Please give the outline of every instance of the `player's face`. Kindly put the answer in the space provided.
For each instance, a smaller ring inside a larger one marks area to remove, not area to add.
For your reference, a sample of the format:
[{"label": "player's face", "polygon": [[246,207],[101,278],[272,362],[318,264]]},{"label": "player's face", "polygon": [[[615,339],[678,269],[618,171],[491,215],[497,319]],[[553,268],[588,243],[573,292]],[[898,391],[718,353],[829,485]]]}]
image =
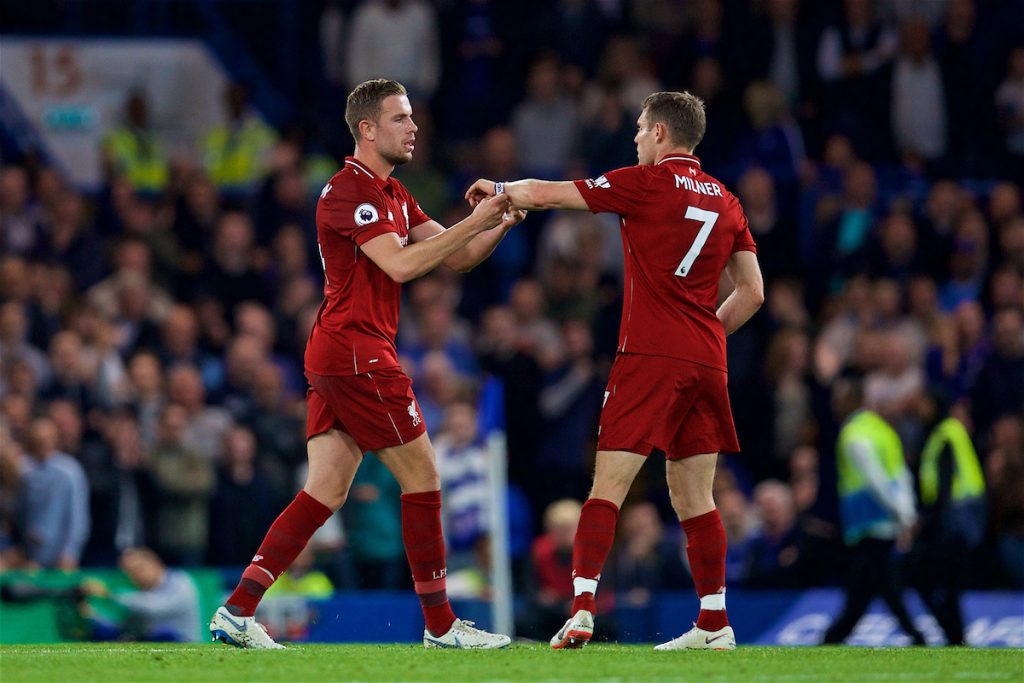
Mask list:
[{"label": "player's face", "polygon": [[393,95],[388,97],[383,101],[381,115],[377,123],[375,142],[378,153],[388,162],[395,165],[402,165],[411,161],[415,145],[415,134],[418,129],[412,118],[412,110],[408,97],[403,95]]},{"label": "player's face", "polygon": [[637,147],[638,165],[648,165],[654,163],[655,159],[655,133],[653,125],[650,125],[647,116],[646,111],[643,111],[637,121],[637,125],[638,129],[634,141]]}]

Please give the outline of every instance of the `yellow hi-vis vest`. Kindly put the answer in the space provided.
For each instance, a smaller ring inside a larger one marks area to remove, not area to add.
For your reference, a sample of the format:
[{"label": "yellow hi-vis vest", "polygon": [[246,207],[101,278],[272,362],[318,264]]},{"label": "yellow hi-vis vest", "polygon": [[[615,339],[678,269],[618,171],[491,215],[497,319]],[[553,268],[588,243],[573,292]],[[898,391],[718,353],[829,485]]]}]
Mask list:
[{"label": "yellow hi-vis vest", "polygon": [[203,163],[213,183],[221,190],[240,191],[252,189],[253,185],[264,177],[269,164],[269,157],[277,138],[275,131],[256,117],[249,116],[238,126],[218,125],[206,135],[203,146]]},{"label": "yellow hi-vis vest", "polygon": [[161,146],[152,134],[138,132],[126,127],[118,127],[110,132],[102,141],[103,149],[112,160],[116,171],[125,177],[136,191],[154,193],[162,192],[166,188],[169,178],[169,170],[167,158]]},{"label": "yellow hi-vis vest", "polygon": [[984,479],[974,446],[963,424],[952,416],[941,422],[930,434],[923,450],[919,472],[921,500],[924,505],[933,505],[938,497],[939,475],[939,457],[947,443],[950,445],[954,462],[951,497],[954,502],[981,497],[985,491]]},{"label": "yellow hi-vis vest", "polygon": [[879,502],[869,488],[867,478],[854,462],[850,453],[850,444],[855,441],[865,441],[871,444],[872,450],[885,474],[893,496],[899,490],[901,477],[906,469],[902,444],[896,431],[879,415],[869,410],[859,410],[849,418],[840,431],[836,451],[837,458],[838,490],[840,498],[840,512],[844,539],[849,545],[881,528],[895,523],[891,512]]}]

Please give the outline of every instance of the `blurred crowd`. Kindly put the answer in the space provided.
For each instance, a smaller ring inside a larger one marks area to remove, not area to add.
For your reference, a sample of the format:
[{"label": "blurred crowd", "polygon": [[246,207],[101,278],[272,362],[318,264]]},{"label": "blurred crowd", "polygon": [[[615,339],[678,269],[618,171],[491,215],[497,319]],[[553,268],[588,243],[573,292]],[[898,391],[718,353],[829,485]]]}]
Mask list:
[{"label": "blurred crowd", "polygon": [[[632,140],[641,99],[654,90],[687,88],[707,101],[708,134],[695,154],[742,199],[766,277],[766,306],[729,341],[730,391],[743,454],[725,456],[714,492],[729,535],[729,586],[794,587],[835,583],[843,545],[837,522],[835,447],[841,417],[832,412],[831,388],[838,377],[863,379],[864,402],[898,430],[912,472],[934,421],[953,414],[968,427],[985,475],[988,523],[967,583],[981,587],[1024,585],[1024,45],[1012,4],[969,0],[802,2],[566,0],[543,2],[370,0],[327,3],[320,18],[316,124],[273,128],[255,115],[241,84],[225,92],[225,122],[196,143],[193,155],[169,158],[149,122],[144,89],[127,98],[123,124],[105,135],[102,151],[107,184],[95,195],[80,194],[37,154],[7,154],[0,175],[0,567],[113,565],[122,550],[146,544],[173,566],[244,566],[278,511],[299,485],[305,459],[303,347],[321,299],[322,275],[313,222],[318,192],[351,148],[341,115],[346,89],[365,78],[386,75],[409,87],[419,128],[414,160],[395,172],[430,215],[448,226],[469,212],[460,197],[473,178],[579,178],[636,162]],[[569,567],[578,504],[586,495],[604,383],[613,357],[621,304],[621,249],[614,215],[538,213],[511,232],[490,260],[465,276],[443,269],[407,285],[397,345],[438,451],[453,565],[487,569],[489,452],[476,412],[490,378],[500,380],[508,448],[509,517],[517,586],[558,615],[572,594]],[[373,457],[365,459],[345,508],[312,542],[331,579],[339,587],[395,588],[409,583],[401,539],[397,484]],[[610,580],[620,604],[642,605],[655,590],[688,586],[680,530],[672,520],[659,459],[653,457],[624,507]],[[471,575],[463,583],[468,594],[486,592]]]}]

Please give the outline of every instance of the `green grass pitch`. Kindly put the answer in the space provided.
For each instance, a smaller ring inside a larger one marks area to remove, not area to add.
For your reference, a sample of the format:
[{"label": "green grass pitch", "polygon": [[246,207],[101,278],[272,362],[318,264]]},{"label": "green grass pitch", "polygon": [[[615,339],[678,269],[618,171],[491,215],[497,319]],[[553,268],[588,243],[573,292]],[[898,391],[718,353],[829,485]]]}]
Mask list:
[{"label": "green grass pitch", "polygon": [[301,645],[282,651],[242,651],[218,645],[94,644],[12,645],[0,647],[0,679],[3,683],[51,681],[158,681],[218,683],[232,681],[277,681],[299,683],[318,681],[413,682],[523,682],[619,683],[629,681],[714,683],[728,681],[751,683],[786,682],[920,682],[1024,681],[1024,650],[824,647],[808,648],[743,647],[733,652],[655,652],[648,646],[592,645],[583,650],[556,652],[543,645],[515,644],[506,650],[489,652],[429,650],[410,645]]}]

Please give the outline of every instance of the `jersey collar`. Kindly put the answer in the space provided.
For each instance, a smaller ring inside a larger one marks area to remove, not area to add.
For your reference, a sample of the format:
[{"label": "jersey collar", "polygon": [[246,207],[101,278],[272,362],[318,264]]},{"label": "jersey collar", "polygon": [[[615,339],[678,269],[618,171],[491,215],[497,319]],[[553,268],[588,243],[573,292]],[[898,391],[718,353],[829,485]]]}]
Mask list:
[{"label": "jersey collar", "polygon": [[675,153],[667,156],[658,161],[655,165],[660,165],[667,162],[681,162],[696,166],[700,169],[701,165],[700,160],[696,156],[679,153]]},{"label": "jersey collar", "polygon": [[352,167],[357,173],[365,173],[377,184],[382,187],[388,187],[390,178],[387,181],[381,178],[367,166],[352,156],[347,156],[345,159],[345,164]]}]

